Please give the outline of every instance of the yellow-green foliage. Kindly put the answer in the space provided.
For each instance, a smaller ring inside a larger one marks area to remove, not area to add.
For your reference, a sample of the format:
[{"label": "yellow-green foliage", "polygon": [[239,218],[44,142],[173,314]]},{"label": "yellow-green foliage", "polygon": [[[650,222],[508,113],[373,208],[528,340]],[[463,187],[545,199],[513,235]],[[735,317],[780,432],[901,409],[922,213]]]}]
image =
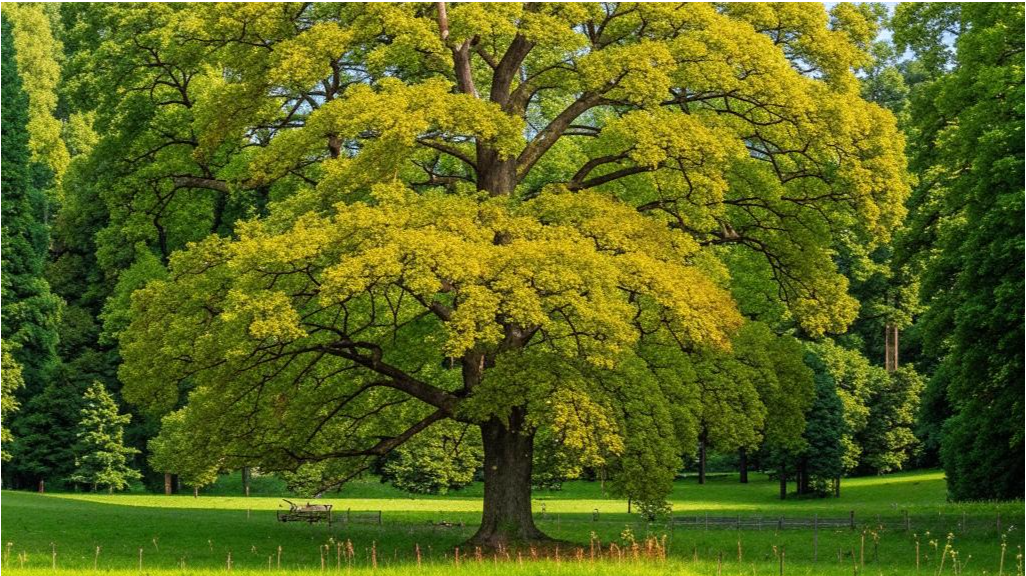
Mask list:
[{"label": "yellow-green foliage", "polygon": [[[703,427],[724,447],[755,446],[764,436],[782,444],[801,433],[802,402],[784,403],[779,398],[812,393],[797,345],[758,326],[746,328],[735,300],[753,292],[730,275],[739,262],[758,276],[757,289],[771,295],[765,322],[794,325],[813,337],[845,330],[859,310],[833,260],[834,237],[842,231],[867,248],[889,238],[908,191],[901,138],[890,113],[860,99],[855,70],[869,61],[864,45],[876,30],[872,12],[851,6],[740,4],[464,4],[449,6],[383,4],[130,6],[103,9],[193,76],[184,88],[173,73],[152,84],[163,105],[124,96],[124,115],[106,121],[131,123],[135,106],[154,108],[139,140],[159,147],[171,125],[186,135],[132,176],[172,194],[189,187],[229,195],[258,192],[272,201],[265,214],[235,223],[231,235],[211,236],[171,255],[169,275],[134,294],[131,325],[120,338],[126,398],[168,411],[188,394],[180,425],[209,439],[210,462],[231,467],[233,458],[275,469],[316,461],[318,474],[338,480],[364,468],[374,456],[440,419],[504,423],[560,440],[578,461],[623,473],[618,489],[645,500],[659,499]],[[101,53],[132,58],[130,43],[111,38]],[[149,83],[142,66],[116,82]],[[207,205],[177,196],[198,214]],[[181,184],[183,172],[202,182]],[[764,344],[781,354],[759,354]]]},{"label": "yellow-green foliage", "polygon": [[29,145],[34,161],[45,162],[59,179],[69,164],[70,157],[62,136],[61,122],[54,116],[58,102],[57,85],[60,78],[60,64],[62,45],[54,37],[49,10],[44,3],[31,2],[20,4],[4,4],[4,14],[12,21],[16,58],[24,89],[29,97]]},{"label": "yellow-green foliage", "polygon": [[2,355],[2,370],[0,370],[0,417],[5,421],[0,430],[0,441],[6,445],[0,456],[5,462],[10,456],[9,450],[10,444],[14,439],[7,425],[7,421],[19,408],[19,404],[15,396],[17,390],[25,385],[21,367],[11,352],[11,345],[5,340],[0,342],[0,355]]}]

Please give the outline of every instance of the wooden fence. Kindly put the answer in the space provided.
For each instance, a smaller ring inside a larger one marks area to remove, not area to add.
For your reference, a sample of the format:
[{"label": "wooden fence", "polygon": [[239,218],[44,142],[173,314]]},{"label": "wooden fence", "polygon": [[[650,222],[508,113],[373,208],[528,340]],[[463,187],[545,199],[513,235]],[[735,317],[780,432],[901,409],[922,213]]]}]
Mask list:
[{"label": "wooden fence", "polygon": [[382,511],[369,511],[353,512],[349,509],[347,509],[344,514],[339,514],[339,518],[336,519],[336,522],[340,521],[345,524],[352,523],[365,523],[382,524]]},{"label": "wooden fence", "polygon": [[854,529],[856,525],[854,512],[848,517],[816,517],[808,518],[777,516],[749,516],[673,515],[671,521],[673,528],[728,529],[764,530],[849,528]]},{"label": "wooden fence", "polygon": [[[1016,528],[1016,524],[1022,524],[1022,518],[1004,518],[999,514],[988,515],[968,514],[964,512],[950,513],[913,513],[904,509],[896,515],[859,515],[853,510],[845,516],[818,516],[804,517],[772,515],[723,515],[722,510],[716,514],[704,513],[678,514],[649,523],[653,526],[663,526],[667,529],[698,529],[711,530],[720,529],[743,530],[835,530],[840,529],[859,530],[864,529],[913,532],[929,530],[938,533],[961,533],[993,530],[998,532]],[[622,515],[600,515],[596,509],[590,516],[592,522],[607,522],[620,523],[624,521]],[[559,515],[542,513],[539,519],[543,521],[552,520],[559,522]]]},{"label": "wooden fence", "polygon": [[[963,533],[971,531],[995,530],[1000,531],[1021,528],[1022,518],[1003,518],[999,513],[992,516],[970,515],[964,512],[956,513],[911,513],[907,511],[900,511],[899,515],[859,515],[854,511],[850,511],[847,516],[814,516],[808,517],[760,515],[729,515],[702,513],[678,514],[650,523],[654,526],[663,526],[667,529],[740,530],[835,530],[840,529],[859,530],[864,529],[914,532],[928,530],[938,533]],[[382,511],[352,511],[348,509],[334,518],[336,522],[346,523],[383,524]],[[589,515],[592,522],[621,524],[626,520],[621,514],[602,515],[596,510]],[[427,523],[434,528],[466,528],[463,521],[453,522],[432,520]],[[542,511],[535,519],[559,523],[560,515]],[[445,513],[439,512],[438,517],[443,518]]]}]

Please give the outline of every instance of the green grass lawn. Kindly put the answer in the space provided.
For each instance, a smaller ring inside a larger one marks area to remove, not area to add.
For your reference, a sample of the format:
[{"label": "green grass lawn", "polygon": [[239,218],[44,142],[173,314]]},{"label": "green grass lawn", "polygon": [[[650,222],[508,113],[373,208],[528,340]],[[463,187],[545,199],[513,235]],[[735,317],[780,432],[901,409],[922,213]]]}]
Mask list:
[{"label": "green grass lawn", "polygon": [[[776,484],[758,475],[747,485],[738,484],[735,476],[716,476],[702,487],[689,478],[678,482],[671,497],[676,515],[688,514],[846,517],[854,509],[859,529],[820,529],[815,544],[812,530],[671,529],[665,522],[649,524],[626,512],[626,501],[606,497],[599,483],[573,482],[560,491],[536,491],[534,508],[541,528],[554,537],[580,544],[586,550],[583,566],[573,559],[576,550],[565,550],[560,562],[491,565],[495,559],[483,557],[479,566],[471,551],[464,550],[460,569],[517,574],[582,573],[717,574],[717,560],[722,574],[778,574],[782,550],[787,574],[852,574],[856,566],[872,574],[916,574],[916,537],[920,543],[920,573],[936,573],[948,531],[954,533],[953,545],[966,574],[998,573],[1002,545],[995,518],[1001,514],[1008,547],[1003,571],[1014,575],[1022,545],[1023,505],[1019,503],[947,505],[942,474],[934,471],[844,480],[842,498],[778,500]],[[352,571],[372,570],[374,560],[381,574],[415,571],[432,574],[455,569],[454,548],[473,533],[480,509],[480,484],[445,496],[411,496],[373,480],[350,484],[339,494],[322,499],[339,510],[382,511],[383,524],[362,523],[326,525],[279,524],[273,514],[282,502],[279,497],[254,497],[129,494],[37,494],[5,491],[0,499],[5,568],[21,573],[64,571],[120,570],[138,572],[141,557],[145,573],[188,570],[226,571],[230,552],[233,571],[278,569],[281,546],[281,569],[321,571],[323,545],[330,547],[323,561],[326,570],[347,569],[347,562],[337,557],[337,543],[353,542]],[[621,537],[627,527],[640,542],[648,535],[666,539],[667,561],[620,559],[589,566],[589,541],[594,536],[608,555],[609,542],[630,546]],[[873,528],[876,516],[893,517],[908,509],[913,521],[912,531]],[[464,522],[463,527],[433,528],[428,522]],[[417,570],[415,549],[420,548],[423,567]],[[949,554],[943,573],[954,568]]]}]

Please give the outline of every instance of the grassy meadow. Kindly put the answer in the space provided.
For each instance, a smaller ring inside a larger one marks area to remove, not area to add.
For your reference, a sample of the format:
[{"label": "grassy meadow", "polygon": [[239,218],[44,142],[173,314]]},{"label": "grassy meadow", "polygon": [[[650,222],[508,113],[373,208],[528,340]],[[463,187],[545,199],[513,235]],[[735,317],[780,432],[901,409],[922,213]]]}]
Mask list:
[{"label": "grassy meadow", "polygon": [[[354,483],[322,500],[335,506],[337,522],[331,526],[276,522],[274,513],[284,502],[277,496],[106,494],[39,494],[5,491],[0,498],[4,568],[28,576],[56,571],[82,574],[117,571],[148,574],[213,572],[324,571],[443,574],[457,569],[476,574],[791,574],[1022,574],[1023,507],[1021,503],[947,504],[942,473],[934,471],[844,480],[841,498],[778,500],[776,483],[756,474],[747,486],[731,475],[712,476],[704,487],[689,478],[678,482],[671,498],[675,515],[690,515],[840,518],[855,510],[858,528],[760,530],[752,529],[673,527],[665,522],[647,523],[626,511],[626,501],[606,497],[599,482],[572,482],[559,491],[536,491],[534,509],[539,526],[550,535],[576,545],[565,545],[556,559],[555,550],[511,552],[497,557],[463,549],[457,562],[456,547],[473,533],[482,503],[479,483],[445,496],[412,496],[372,480]],[[908,510],[912,530],[879,526],[876,520],[899,517]],[[360,522],[340,522],[347,509]],[[367,512],[383,512],[380,526]],[[1002,539],[1007,543],[1002,565]]]}]

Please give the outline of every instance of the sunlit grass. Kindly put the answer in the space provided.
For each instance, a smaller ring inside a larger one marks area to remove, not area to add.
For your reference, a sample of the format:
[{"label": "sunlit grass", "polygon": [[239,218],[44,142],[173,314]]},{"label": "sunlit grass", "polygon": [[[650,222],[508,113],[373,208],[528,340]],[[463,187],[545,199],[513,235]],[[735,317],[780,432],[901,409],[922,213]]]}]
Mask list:
[{"label": "sunlit grass", "polygon": [[[739,484],[735,475],[712,476],[704,486],[691,479],[678,480],[669,499],[676,513],[724,511],[792,516],[833,511],[846,514],[850,510],[865,514],[896,514],[905,509],[951,512],[957,508],[946,501],[943,472],[929,471],[847,479],[842,482],[842,498],[791,499],[780,501],[778,494],[778,485],[759,474],[753,474],[750,484]],[[340,492],[326,495],[322,501],[334,504],[336,510],[400,512],[480,512],[482,491],[479,484],[442,496],[413,496],[372,480],[352,483]],[[59,494],[54,497],[132,506],[168,508],[188,508],[250,510],[273,510],[285,505],[279,496],[202,496],[195,498],[190,494],[170,496],[150,494]],[[627,502],[604,492],[600,482],[568,482],[562,490],[535,490],[534,497],[536,513],[544,505],[547,513],[627,513]],[[972,510],[994,508],[987,504],[973,504],[957,507]],[[288,496],[292,501],[304,499]]]},{"label": "sunlit grass", "polygon": [[[845,480],[841,498],[777,500],[777,485],[760,475],[744,486],[731,476],[714,477],[701,487],[692,478],[678,482],[672,497],[676,514],[846,517],[849,510],[856,510],[858,529],[792,530],[681,529],[662,523],[648,524],[626,513],[626,502],[604,494],[600,483],[574,482],[561,491],[536,491],[534,509],[539,526],[550,535],[586,548],[593,537],[604,544],[621,543],[626,527],[640,540],[646,536],[666,537],[668,560],[589,565],[561,562],[493,565],[488,558],[455,567],[453,550],[474,532],[481,505],[479,485],[441,497],[413,497],[376,482],[359,482],[325,498],[339,513],[334,526],[277,523],[274,512],[282,502],[279,497],[254,497],[129,494],[45,494],[3,492],[0,507],[3,516],[4,568],[20,574],[67,572],[85,576],[94,568],[115,576],[142,571],[154,575],[200,571],[225,573],[231,553],[233,572],[300,571],[347,570],[322,548],[350,541],[354,549],[349,571],[362,575],[378,564],[378,574],[437,574],[458,570],[476,574],[779,574],[780,553],[785,553],[786,574],[853,574],[853,559],[860,561],[859,574],[915,574],[917,539],[923,573],[936,574],[948,532],[954,532],[953,547],[966,565],[963,574],[996,574],[1000,564],[1001,538],[994,519],[1001,513],[1007,542],[1005,574],[1014,574],[1022,539],[1023,508],[1021,502],[957,505],[946,504],[943,477],[939,472],[920,472]],[[873,528],[876,515],[892,518],[906,509],[913,515],[912,530]],[[346,508],[355,511],[382,510],[383,523],[341,523]],[[444,520],[457,524],[443,529],[430,524]],[[419,549],[423,567],[418,572],[416,557]],[[960,521],[968,521],[971,529],[961,530]],[[744,551],[741,563],[736,559],[739,546]]]}]

